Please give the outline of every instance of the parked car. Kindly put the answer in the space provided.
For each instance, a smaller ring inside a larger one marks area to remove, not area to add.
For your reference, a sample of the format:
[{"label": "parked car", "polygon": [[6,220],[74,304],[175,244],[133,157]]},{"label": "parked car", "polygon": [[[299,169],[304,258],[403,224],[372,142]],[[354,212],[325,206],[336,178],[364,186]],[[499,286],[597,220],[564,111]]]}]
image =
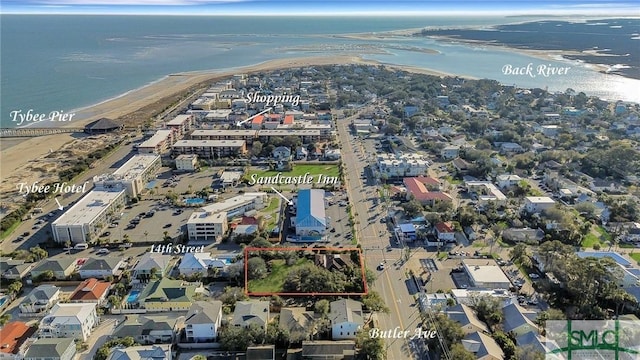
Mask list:
[{"label": "parked car", "polygon": [[537,279],[541,277],[538,274],[532,273],[528,275],[530,276],[529,277],[532,279]]},{"label": "parked car", "polygon": [[111,252],[106,248],[102,248],[97,251],[96,250],[96,254],[100,255],[103,254],[108,254]]}]

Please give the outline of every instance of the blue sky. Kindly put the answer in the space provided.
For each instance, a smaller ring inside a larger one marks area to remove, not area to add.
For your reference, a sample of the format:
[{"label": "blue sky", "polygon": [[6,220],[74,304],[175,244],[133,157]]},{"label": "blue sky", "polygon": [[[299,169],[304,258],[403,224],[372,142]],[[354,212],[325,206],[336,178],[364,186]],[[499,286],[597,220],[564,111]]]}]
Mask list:
[{"label": "blue sky", "polygon": [[209,15],[378,15],[539,15],[578,15],[615,16],[620,15],[640,17],[640,4],[636,1],[586,0],[576,1],[507,1],[403,0],[399,1],[385,0],[335,0],[331,1],[311,0],[281,0],[277,1],[267,0],[2,0],[1,13],[85,14],[126,14]]}]

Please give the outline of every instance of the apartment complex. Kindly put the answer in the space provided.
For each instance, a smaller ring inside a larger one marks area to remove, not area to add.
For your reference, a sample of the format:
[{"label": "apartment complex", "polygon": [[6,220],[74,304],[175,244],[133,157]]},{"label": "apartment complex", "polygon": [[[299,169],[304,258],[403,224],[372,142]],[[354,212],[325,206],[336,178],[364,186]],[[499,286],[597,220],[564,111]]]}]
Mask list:
[{"label": "apartment complex", "polygon": [[124,189],[128,197],[136,197],[143,191],[146,185],[150,180],[154,179],[157,172],[161,166],[161,161],[160,156],[153,154],[139,154],[134,156],[123,165],[111,174],[105,174],[93,177],[94,185],[96,190],[119,190]]}]

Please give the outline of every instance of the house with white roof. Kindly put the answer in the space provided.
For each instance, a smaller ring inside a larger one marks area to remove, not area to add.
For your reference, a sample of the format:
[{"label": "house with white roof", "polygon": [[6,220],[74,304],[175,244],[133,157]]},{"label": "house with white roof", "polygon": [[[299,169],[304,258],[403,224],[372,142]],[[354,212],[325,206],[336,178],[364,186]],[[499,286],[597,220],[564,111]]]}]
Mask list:
[{"label": "house with white roof", "polygon": [[226,264],[224,260],[212,257],[210,253],[186,253],[183,257],[178,268],[180,274],[187,276],[196,274],[207,275],[208,269],[213,268],[217,268],[221,271],[226,268]]},{"label": "house with white roof", "polygon": [[92,331],[99,323],[99,318],[96,311],[97,303],[57,303],[52,309],[49,315],[43,318],[39,326],[40,337],[49,338],[74,338],[82,341],[86,341]]}]

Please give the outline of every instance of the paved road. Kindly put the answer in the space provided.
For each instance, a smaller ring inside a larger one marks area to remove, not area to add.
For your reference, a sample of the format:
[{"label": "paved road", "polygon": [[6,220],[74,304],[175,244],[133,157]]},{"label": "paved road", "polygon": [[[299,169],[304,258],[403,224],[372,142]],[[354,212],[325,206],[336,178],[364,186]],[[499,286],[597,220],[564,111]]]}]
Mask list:
[{"label": "paved road", "polygon": [[[365,149],[363,144],[359,140],[352,141],[349,131],[350,118],[338,120],[338,138],[342,145],[342,153],[354,155],[343,158],[346,169],[346,180],[347,190],[355,218],[357,237],[364,250],[365,261],[369,269],[376,269],[379,263],[386,261],[385,270],[377,270],[378,277],[372,289],[380,293],[390,310],[390,314],[379,314],[379,329],[384,330],[392,330],[397,327],[401,330],[408,330],[412,332],[420,322],[420,317],[413,298],[409,293],[405,284],[406,278],[405,270],[401,263],[396,262],[402,257],[402,249],[393,246],[391,251],[386,250],[392,241],[389,233],[385,224],[380,223],[379,219],[384,216],[383,207],[376,198],[378,187],[373,185],[374,179],[362,179],[361,175],[368,162],[375,153],[375,149]],[[406,359],[413,358],[408,339],[387,339],[387,359]]]}]

